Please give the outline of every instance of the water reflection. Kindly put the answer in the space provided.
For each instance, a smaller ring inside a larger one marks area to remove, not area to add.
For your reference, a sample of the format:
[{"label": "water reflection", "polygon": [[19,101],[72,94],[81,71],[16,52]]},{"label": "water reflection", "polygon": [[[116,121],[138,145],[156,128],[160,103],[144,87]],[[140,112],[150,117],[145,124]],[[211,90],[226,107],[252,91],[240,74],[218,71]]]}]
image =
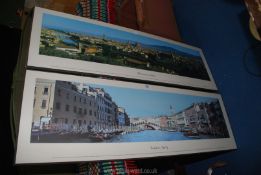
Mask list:
[{"label": "water reflection", "polygon": [[103,142],[141,142],[160,141],[167,141],[184,140],[190,140],[194,138],[187,137],[182,134],[184,133],[178,132],[172,132],[156,130],[146,130],[144,131],[138,132],[129,134],[121,135],[116,136],[108,140],[104,140]]}]

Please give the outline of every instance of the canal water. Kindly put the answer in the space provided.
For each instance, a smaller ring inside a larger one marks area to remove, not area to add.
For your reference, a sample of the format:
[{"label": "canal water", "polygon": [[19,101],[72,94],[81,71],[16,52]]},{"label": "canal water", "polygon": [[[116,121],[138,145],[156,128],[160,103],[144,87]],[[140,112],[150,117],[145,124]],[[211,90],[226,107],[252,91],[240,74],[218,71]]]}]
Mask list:
[{"label": "canal water", "polygon": [[123,135],[119,135],[114,137],[109,140],[105,140],[104,142],[111,142],[115,143],[120,142],[142,142],[161,141],[166,141],[185,140],[191,140],[194,138],[190,138],[183,135],[183,133],[179,132],[173,132],[154,130],[146,130],[144,131],[133,133]]},{"label": "canal water", "polygon": [[[109,143],[130,142],[143,142],[164,141],[169,141],[184,140],[188,140],[197,139],[184,136],[183,133],[179,132],[172,132],[156,130],[144,130],[146,131],[142,131],[138,132],[115,136],[110,139],[106,139],[102,141],[95,141],[89,138],[76,136],[64,136],[54,135],[50,136],[46,135],[47,136],[40,136],[38,139],[37,135],[31,137],[31,142],[34,143]],[[206,137],[199,137],[203,139],[210,138],[209,136],[204,136]]]}]

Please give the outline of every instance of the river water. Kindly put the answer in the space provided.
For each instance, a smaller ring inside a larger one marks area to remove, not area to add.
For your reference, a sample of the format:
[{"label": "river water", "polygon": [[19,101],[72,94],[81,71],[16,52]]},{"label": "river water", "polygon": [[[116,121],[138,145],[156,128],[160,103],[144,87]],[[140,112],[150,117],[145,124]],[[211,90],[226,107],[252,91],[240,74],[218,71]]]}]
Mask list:
[{"label": "river water", "polygon": [[71,45],[75,45],[76,47],[77,43],[76,42],[69,38],[71,37],[63,33],[56,33],[56,36],[65,43]]}]

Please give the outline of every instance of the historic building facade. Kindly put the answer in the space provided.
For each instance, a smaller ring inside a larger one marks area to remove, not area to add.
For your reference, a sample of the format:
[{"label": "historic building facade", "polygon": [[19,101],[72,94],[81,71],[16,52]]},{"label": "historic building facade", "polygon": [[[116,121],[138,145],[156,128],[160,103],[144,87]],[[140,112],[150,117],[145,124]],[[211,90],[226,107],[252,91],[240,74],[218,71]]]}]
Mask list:
[{"label": "historic building facade", "polygon": [[97,104],[94,97],[87,92],[82,88],[80,88],[76,85],[69,82],[61,81],[56,81],[55,85],[54,100],[53,108],[54,108],[52,116],[52,123],[56,124],[59,129],[70,130],[70,129],[77,130],[86,130],[90,128],[97,128],[98,126],[97,108]]},{"label": "historic building facade", "polygon": [[[76,131],[88,131],[92,130],[96,131],[108,129],[115,129],[119,124],[119,119],[118,107],[116,103],[112,101],[112,97],[108,93],[103,90],[105,89],[91,87],[82,83],[73,83],[65,81],[53,81],[41,79],[37,79],[35,90],[34,106],[33,115],[33,123],[32,121],[33,128],[42,128],[42,125],[52,125],[53,130]],[[124,117],[123,121],[130,121],[126,119],[126,112],[124,112]]]}]

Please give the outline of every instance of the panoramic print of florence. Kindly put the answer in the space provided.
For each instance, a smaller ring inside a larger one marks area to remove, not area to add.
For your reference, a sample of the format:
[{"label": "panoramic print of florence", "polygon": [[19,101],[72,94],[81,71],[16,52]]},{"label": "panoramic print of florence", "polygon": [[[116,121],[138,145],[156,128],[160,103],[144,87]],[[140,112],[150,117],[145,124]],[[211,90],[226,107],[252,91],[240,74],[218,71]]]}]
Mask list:
[{"label": "panoramic print of florence", "polygon": [[151,71],[168,74],[181,76],[205,80],[210,80],[209,76],[199,51],[186,46],[158,39],[129,31],[128,30],[118,29],[106,25],[94,24],[90,22],[67,18],[44,13],[42,19],[41,33],[40,37],[39,54],[42,55],[78,60],[103,64],[107,64]]},{"label": "panoramic print of florence", "polygon": [[173,141],[180,140],[211,139],[228,138],[229,134],[220,103],[219,98],[205,96],[191,95],[175,92],[177,91],[169,92],[133,88],[121,87],[84,82],[80,83],[78,82],[43,79],[38,78],[35,83],[32,119],[31,138],[31,143],[108,143],[131,142]]}]

